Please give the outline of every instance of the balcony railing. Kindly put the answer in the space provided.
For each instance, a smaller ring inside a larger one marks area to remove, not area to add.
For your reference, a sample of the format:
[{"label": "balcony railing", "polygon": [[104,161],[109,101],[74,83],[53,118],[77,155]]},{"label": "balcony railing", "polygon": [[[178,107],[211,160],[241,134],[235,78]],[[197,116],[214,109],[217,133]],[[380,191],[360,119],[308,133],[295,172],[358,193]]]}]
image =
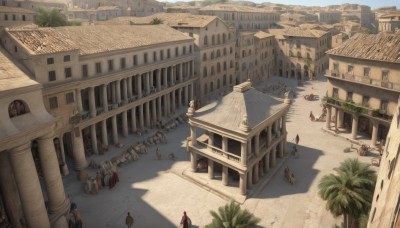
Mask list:
[{"label": "balcony railing", "polygon": [[194,147],[197,147],[199,149],[206,149],[214,154],[216,154],[229,160],[233,161],[237,163],[240,163],[241,159],[241,157],[236,155],[222,150],[216,147],[209,145],[206,143],[199,141],[197,141],[197,145]]},{"label": "balcony railing", "polygon": [[356,82],[363,84],[368,85],[385,88],[400,91],[400,84],[376,79],[372,79],[367,76],[359,76],[355,75],[352,73],[341,73],[337,71],[333,70],[327,70],[326,72],[326,76],[338,78]]}]

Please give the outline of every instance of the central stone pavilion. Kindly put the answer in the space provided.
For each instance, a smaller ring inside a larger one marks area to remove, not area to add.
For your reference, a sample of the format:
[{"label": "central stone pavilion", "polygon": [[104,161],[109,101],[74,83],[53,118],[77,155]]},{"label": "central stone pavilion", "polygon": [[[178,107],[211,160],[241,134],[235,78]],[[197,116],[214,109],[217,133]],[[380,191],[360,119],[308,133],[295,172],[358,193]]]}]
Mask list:
[{"label": "central stone pavilion", "polygon": [[[223,185],[237,186],[237,181],[239,181],[240,194],[247,195],[247,188],[251,188],[253,184],[258,182],[260,177],[269,172],[270,168],[275,166],[277,157],[282,158],[286,149],[286,140],[287,136],[286,127],[286,115],[289,109],[290,101],[287,97],[284,102],[278,100],[251,87],[251,82],[247,81],[234,87],[233,92],[195,111],[194,108],[194,102],[192,101],[188,110],[189,121],[191,133],[191,143],[189,146],[189,151],[191,155],[191,168],[193,172],[202,171],[204,164],[207,164],[206,170],[210,179],[216,178],[216,173],[221,172]],[[198,132],[200,137],[196,137]],[[201,136],[200,132],[205,132]]]}]

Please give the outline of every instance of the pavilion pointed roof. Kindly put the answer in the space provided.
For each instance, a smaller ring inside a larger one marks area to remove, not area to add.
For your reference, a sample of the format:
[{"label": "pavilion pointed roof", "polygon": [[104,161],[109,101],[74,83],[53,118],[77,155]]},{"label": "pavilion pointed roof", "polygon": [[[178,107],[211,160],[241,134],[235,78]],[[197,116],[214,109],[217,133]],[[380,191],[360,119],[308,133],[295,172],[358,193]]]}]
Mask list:
[{"label": "pavilion pointed roof", "polygon": [[259,91],[252,87],[250,82],[245,82],[234,87],[233,92],[197,110],[196,111],[193,117],[194,121],[198,120],[206,124],[210,124],[224,129],[236,132],[244,133],[247,131],[243,131],[243,122],[248,126],[249,132],[251,130],[286,107],[288,106],[281,101]]}]

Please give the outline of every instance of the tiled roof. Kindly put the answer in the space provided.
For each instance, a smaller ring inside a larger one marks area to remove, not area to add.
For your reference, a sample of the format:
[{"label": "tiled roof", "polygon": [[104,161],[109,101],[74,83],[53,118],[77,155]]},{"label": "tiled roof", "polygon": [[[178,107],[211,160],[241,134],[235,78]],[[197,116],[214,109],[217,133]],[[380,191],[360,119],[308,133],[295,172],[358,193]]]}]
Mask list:
[{"label": "tiled roof", "polygon": [[195,15],[187,13],[158,13],[150,16],[144,17],[121,17],[113,19],[103,23],[104,24],[150,24],[154,18],[158,18],[162,20],[164,25],[165,24],[172,27],[205,27],[210,23],[217,18],[216,16],[200,15]]},{"label": "tiled roof", "polygon": [[28,9],[17,7],[0,6],[0,13],[19,13],[32,14],[36,14],[36,12]]},{"label": "tiled roof", "polygon": [[371,60],[382,61],[387,62],[400,63],[400,36],[395,34],[384,33],[374,34],[362,34],[360,33],[355,35],[338,47],[327,51],[327,54],[341,56]]},{"label": "tiled roof", "polygon": [[285,29],[269,29],[268,33],[286,36],[304,37],[317,38],[321,37],[326,34],[328,34],[326,32],[318,30],[312,29],[302,29],[298,27],[289,27]]},{"label": "tiled roof", "polygon": [[101,11],[105,10],[103,11],[110,10],[120,10],[120,8],[116,6],[101,6],[96,9],[96,10]]},{"label": "tiled roof", "polygon": [[35,85],[39,85],[37,82],[31,79],[12,62],[4,49],[0,47],[0,98],[2,93],[2,92],[22,87],[30,86]]},{"label": "tiled roof", "polygon": [[[250,88],[244,91],[234,91],[223,97],[197,110],[194,115],[193,119],[207,123],[229,130],[236,132],[240,132],[239,127],[243,120],[244,115],[247,115],[248,125],[251,129],[257,126],[265,120],[285,108],[287,105],[276,99],[253,88]],[[240,86],[244,83],[237,85]]]},{"label": "tiled roof", "polygon": [[277,12],[269,11],[265,10],[265,9],[247,6],[245,6],[234,4],[213,4],[204,7],[199,10],[202,11],[225,11],[244,12],[252,12],[257,13],[255,12],[271,13],[275,13]]},{"label": "tiled roof", "polygon": [[254,34],[254,36],[260,39],[271,37],[273,37],[273,35],[265,32],[259,31],[258,32]]},{"label": "tiled roof", "polygon": [[41,28],[33,30],[10,30],[9,33],[23,44],[35,54],[53,53],[63,51],[68,51],[78,49],[81,55],[98,53],[110,51],[146,46],[161,43],[192,40],[193,38],[187,36],[165,25],[123,25],[113,26],[98,25],[94,26],[78,26],[47,28]]}]

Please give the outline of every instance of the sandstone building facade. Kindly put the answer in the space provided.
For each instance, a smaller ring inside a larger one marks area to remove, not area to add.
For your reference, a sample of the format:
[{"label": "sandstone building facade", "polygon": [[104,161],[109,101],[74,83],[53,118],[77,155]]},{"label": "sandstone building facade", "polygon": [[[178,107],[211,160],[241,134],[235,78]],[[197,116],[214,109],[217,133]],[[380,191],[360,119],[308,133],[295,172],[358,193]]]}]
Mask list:
[{"label": "sandstone building facade", "polygon": [[400,40],[399,36],[393,34],[381,33],[376,35],[358,34],[349,39],[347,42],[338,47],[327,52],[330,58],[329,69],[326,73],[328,80],[327,102],[328,110],[327,128],[331,128],[331,122],[330,115],[334,107],[336,119],[335,126],[351,129],[353,140],[360,134],[372,137],[372,146],[375,146],[377,141],[384,140],[388,132],[390,123],[397,107],[397,102],[400,92],[400,63],[397,56],[400,48],[398,44]]}]

